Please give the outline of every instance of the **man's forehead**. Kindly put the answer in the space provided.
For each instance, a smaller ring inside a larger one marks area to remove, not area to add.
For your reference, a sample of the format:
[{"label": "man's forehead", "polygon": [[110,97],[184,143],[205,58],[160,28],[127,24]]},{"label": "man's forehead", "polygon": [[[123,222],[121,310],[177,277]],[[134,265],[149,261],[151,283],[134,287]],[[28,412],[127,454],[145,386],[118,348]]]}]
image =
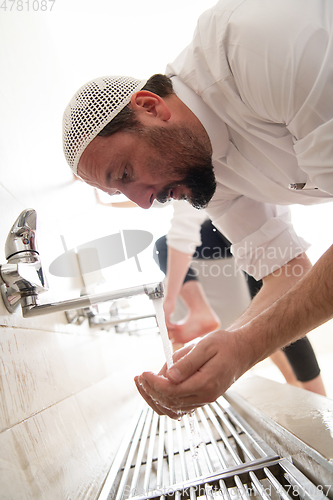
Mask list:
[{"label": "man's forehead", "polygon": [[100,185],[104,185],[108,186],[111,181],[115,179],[118,171],[126,168],[130,168],[130,163],[127,158],[127,148],[117,141],[111,140],[114,138],[115,134],[108,137],[96,137],[88,146],[83,153],[78,164],[78,174],[92,180]]},{"label": "man's forehead", "polygon": [[83,152],[79,161],[78,166],[78,170],[85,170],[92,167],[97,163],[101,161],[108,153],[109,156],[110,152],[108,147],[108,141],[104,139],[108,139],[110,138],[101,137],[97,136],[91,141]]}]

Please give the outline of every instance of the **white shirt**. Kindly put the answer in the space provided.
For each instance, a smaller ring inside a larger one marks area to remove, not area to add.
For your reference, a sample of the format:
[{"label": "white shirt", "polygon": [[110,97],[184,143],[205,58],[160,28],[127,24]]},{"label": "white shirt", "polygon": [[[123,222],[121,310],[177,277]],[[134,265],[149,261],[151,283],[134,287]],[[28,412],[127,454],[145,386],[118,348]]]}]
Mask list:
[{"label": "white shirt", "polygon": [[[206,211],[216,227],[233,243],[232,251],[240,267],[258,279],[278,268],[305,250],[308,246],[293,230],[287,205],[293,204],[312,204],[331,200],[333,196],[333,39],[332,31],[333,17],[333,2],[329,0],[220,0],[215,7],[207,11],[200,17],[192,42],[167,69],[167,74],[172,77],[176,93],[200,120],[210,136],[213,149],[213,162],[217,183],[217,190]],[[304,190],[292,190],[289,186],[296,183],[305,183]]]}]

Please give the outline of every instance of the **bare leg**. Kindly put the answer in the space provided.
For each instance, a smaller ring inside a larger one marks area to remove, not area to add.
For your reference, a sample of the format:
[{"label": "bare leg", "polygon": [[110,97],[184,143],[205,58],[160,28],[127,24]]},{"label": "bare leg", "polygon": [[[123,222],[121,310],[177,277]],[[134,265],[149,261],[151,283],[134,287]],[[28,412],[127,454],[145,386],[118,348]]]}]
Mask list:
[{"label": "bare leg", "polygon": [[269,357],[273,362],[279,369],[284,377],[287,383],[304,389],[318,394],[326,396],[324,385],[322,379],[320,375],[309,381],[305,382],[298,381],[283,351],[279,350]]},{"label": "bare leg", "polygon": [[280,350],[279,350],[270,356],[270,358],[272,361],[278,368],[282,374],[288,384],[293,385],[301,388],[301,384],[297,379],[284,353]]},{"label": "bare leg", "polygon": [[198,337],[204,336],[208,333],[218,329],[220,325],[219,318],[210,306],[207,300],[201,284],[197,281],[187,281],[182,287],[180,294],[181,298],[185,303],[189,311],[185,319],[178,323],[173,323],[168,325],[169,332],[174,344],[180,344],[182,345]]},{"label": "bare leg", "polygon": [[307,390],[321,395],[326,396],[326,392],[325,389],[321,375],[318,375],[318,376],[311,380],[306,382],[301,382],[301,387]]}]

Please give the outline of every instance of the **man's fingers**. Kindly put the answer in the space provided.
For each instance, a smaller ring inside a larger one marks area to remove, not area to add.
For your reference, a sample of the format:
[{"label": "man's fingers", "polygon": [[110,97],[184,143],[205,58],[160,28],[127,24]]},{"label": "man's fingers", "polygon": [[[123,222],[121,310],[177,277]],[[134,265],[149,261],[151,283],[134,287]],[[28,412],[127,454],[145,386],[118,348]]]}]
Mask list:
[{"label": "man's fingers", "polygon": [[238,342],[234,332],[215,331],[206,336],[195,345],[186,346],[175,353],[173,357],[174,365],[168,371],[164,365],[159,375],[149,372],[145,372],[136,379],[140,393],[151,407],[159,414],[163,413],[173,418],[178,418],[177,410],[187,413],[198,406],[202,406],[215,400],[228,389],[233,382],[240,376]]},{"label": "man's fingers", "polygon": [[[171,382],[178,384],[188,379],[193,375],[215,355],[215,351],[211,350],[209,342],[207,345],[207,349],[203,338],[197,345],[191,345],[177,351],[173,358],[174,360],[174,364],[171,368],[167,370],[165,375]],[[198,347],[200,343],[200,349]]]},{"label": "man's fingers", "polygon": [[187,354],[193,349],[194,345],[186,345],[186,346],[176,351],[173,355],[173,363],[175,363],[178,361]]},{"label": "man's fingers", "polygon": [[190,411],[196,407],[207,403],[209,401],[203,401],[204,391],[200,389],[201,383],[200,379],[201,374],[197,373],[188,380],[181,384],[176,385],[166,378],[157,375],[151,372],[145,372],[140,376],[138,378],[138,382],[147,395],[151,397],[153,401],[157,402],[165,408],[172,409],[172,410],[179,409],[186,412]]},{"label": "man's fingers", "polygon": [[[173,419],[178,419],[182,417],[185,413],[184,412],[180,412],[177,410],[173,411],[172,409],[164,407],[156,401],[149,395],[148,395],[144,389],[142,384],[139,381],[139,377],[135,377],[135,383],[138,390],[140,394],[145,400],[150,407],[159,415],[166,415]],[[192,407],[191,410],[192,412]]]}]

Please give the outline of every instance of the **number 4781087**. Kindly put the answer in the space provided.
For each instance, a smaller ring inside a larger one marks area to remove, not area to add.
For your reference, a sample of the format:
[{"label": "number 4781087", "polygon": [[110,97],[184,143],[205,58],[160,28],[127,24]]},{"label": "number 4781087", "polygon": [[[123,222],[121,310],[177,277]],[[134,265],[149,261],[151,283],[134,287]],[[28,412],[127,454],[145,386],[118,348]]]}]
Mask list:
[{"label": "number 4781087", "polygon": [[47,12],[45,11],[51,12],[54,6],[55,0],[3,0],[0,5],[1,10],[7,12],[15,12],[13,11],[22,12],[22,11],[29,12]]}]

